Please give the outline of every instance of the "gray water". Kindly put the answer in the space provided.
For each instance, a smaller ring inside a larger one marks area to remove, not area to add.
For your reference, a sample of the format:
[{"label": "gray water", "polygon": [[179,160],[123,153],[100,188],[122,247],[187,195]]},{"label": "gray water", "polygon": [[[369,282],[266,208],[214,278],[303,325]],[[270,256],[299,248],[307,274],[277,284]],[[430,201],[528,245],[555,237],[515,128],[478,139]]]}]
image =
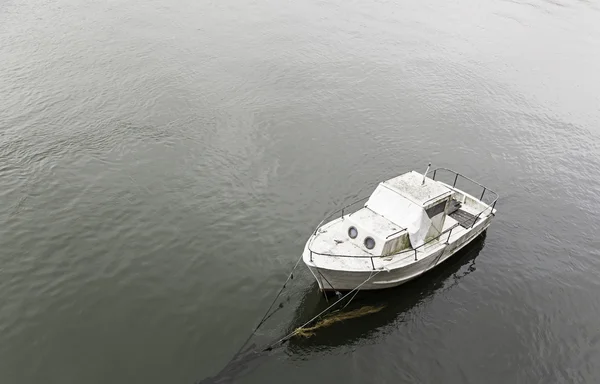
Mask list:
[{"label": "gray water", "polygon": [[[587,0],[327,1],[282,2],[273,0],[175,1],[4,0],[0,5],[0,383],[190,383],[219,373],[251,332],[302,251],[306,239],[325,214],[369,192],[378,181],[412,169],[423,171],[428,162],[456,169],[499,191],[498,215],[486,235],[442,267],[399,289],[357,297],[356,305],[384,305],[382,312],[322,329],[311,339],[293,341],[242,368],[232,380],[241,383],[416,383],[595,383],[600,375],[600,201],[600,4]],[[303,267],[286,292],[286,306],[259,331],[253,342],[260,346],[285,334],[327,305]]]}]

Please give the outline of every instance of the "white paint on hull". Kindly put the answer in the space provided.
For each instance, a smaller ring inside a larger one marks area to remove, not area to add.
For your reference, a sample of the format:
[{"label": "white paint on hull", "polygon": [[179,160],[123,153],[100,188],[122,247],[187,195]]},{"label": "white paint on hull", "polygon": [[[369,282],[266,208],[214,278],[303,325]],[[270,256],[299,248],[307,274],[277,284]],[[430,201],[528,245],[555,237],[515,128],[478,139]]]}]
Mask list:
[{"label": "white paint on hull", "polygon": [[314,262],[310,262],[305,254],[305,262],[318,283],[321,290],[328,290],[347,291],[355,288],[377,272],[374,277],[361,287],[361,290],[372,290],[396,287],[409,281],[419,276],[444,262],[463,248],[484,232],[490,224],[492,216],[490,215],[468,230],[460,234],[458,238],[452,238],[449,244],[444,243],[437,245],[436,249],[431,249],[431,253],[407,264],[403,263],[402,267],[391,269],[372,269],[360,271],[353,271],[330,269],[320,267]]}]

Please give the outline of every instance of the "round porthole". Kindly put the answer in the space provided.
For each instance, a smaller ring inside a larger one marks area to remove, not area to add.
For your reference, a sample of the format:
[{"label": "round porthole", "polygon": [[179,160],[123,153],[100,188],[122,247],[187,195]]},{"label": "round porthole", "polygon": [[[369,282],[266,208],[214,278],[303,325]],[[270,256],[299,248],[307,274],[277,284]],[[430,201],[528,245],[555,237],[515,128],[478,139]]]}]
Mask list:
[{"label": "round porthole", "polygon": [[356,228],[352,226],[348,230],[348,234],[350,238],[354,239],[358,236],[358,232]]},{"label": "round porthole", "polygon": [[370,250],[374,248],[375,246],[375,240],[371,237],[366,237],[364,241],[364,244],[366,248]]}]

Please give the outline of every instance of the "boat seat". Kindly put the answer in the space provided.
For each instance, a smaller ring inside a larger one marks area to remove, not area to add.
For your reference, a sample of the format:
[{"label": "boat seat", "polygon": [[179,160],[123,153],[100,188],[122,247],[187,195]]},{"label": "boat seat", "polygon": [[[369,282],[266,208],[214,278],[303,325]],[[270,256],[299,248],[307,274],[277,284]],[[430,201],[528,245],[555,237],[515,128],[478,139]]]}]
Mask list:
[{"label": "boat seat", "polygon": [[452,214],[461,208],[462,204],[462,203],[454,199],[453,199],[451,200],[450,200],[448,209],[447,214],[447,215],[451,215]]}]

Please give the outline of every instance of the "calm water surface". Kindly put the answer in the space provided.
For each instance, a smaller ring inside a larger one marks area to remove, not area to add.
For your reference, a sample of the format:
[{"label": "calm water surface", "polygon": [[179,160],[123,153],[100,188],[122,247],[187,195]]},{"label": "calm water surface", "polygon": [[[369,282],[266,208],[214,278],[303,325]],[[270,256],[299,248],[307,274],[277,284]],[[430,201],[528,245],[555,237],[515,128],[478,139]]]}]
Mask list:
[{"label": "calm water surface", "polygon": [[[255,326],[301,252],[308,235],[326,213],[370,191],[376,182],[411,169],[423,170],[428,162],[457,169],[500,192],[499,214],[485,236],[441,268],[402,288],[358,297],[355,305],[385,305],[380,313],[323,329],[312,339],[293,341],[240,371],[234,383],[338,383],[596,383],[600,375],[600,113],[600,3],[586,0],[328,1],[281,2],[273,0],[175,1],[3,0],[0,9],[0,382],[9,384],[50,383],[190,383],[218,373]],[[288,291],[290,301],[259,333],[254,342],[264,344],[292,329],[327,305],[304,267]]]}]

